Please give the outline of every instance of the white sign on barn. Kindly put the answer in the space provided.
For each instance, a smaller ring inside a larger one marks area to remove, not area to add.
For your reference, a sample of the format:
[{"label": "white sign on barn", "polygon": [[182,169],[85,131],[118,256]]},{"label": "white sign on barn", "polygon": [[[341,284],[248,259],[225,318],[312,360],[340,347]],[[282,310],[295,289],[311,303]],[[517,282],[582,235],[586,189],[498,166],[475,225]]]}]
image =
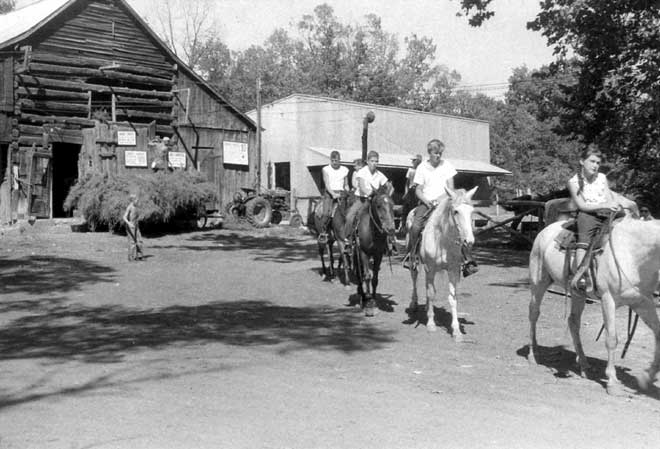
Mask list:
[{"label": "white sign on barn", "polygon": [[226,164],[248,165],[248,144],[244,143],[228,141],[223,141],[223,150],[224,158],[223,162]]},{"label": "white sign on barn", "polygon": [[135,131],[130,130],[128,131],[117,131],[117,144],[120,146],[136,146],[136,135]]},{"label": "white sign on barn", "polygon": [[125,153],[125,166],[130,167],[147,167],[147,151],[130,151],[126,150]]},{"label": "white sign on barn", "polygon": [[169,151],[168,156],[169,166],[173,168],[186,168],[186,152],[175,152]]}]

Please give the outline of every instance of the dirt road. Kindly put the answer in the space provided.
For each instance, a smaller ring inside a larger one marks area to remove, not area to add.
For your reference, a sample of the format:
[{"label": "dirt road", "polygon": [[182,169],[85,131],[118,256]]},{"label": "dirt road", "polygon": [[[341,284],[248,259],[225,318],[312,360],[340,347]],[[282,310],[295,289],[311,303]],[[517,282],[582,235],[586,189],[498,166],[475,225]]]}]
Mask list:
[{"label": "dirt road", "polygon": [[[606,395],[602,380],[606,354],[603,341],[594,342],[602,321],[598,304],[587,305],[582,328],[586,351],[596,372],[591,379],[582,379],[574,373],[574,353],[565,322],[567,310],[563,297],[547,294],[538,329],[545,365],[533,369],[527,365],[527,252],[487,246],[476,249],[482,270],[459,285],[459,305],[466,342],[456,345],[449,336],[445,299],[437,301],[439,331],[432,334],[405,313],[410,297],[409,276],[400,266],[386,267],[381,275],[381,311],[371,319],[349,305],[354,290],[320,279],[315,241],[303,232],[276,228],[259,231],[223,229],[146,239],[146,261],[127,263],[125,236],[55,232],[6,235],[0,238],[0,448],[380,448],[656,448],[660,442],[660,395],[657,389],[639,394],[633,377],[649,364],[652,348],[651,332],[641,324],[625,359],[619,361],[618,373],[627,393],[619,398]],[[618,332],[625,333],[627,311],[618,311]]]}]

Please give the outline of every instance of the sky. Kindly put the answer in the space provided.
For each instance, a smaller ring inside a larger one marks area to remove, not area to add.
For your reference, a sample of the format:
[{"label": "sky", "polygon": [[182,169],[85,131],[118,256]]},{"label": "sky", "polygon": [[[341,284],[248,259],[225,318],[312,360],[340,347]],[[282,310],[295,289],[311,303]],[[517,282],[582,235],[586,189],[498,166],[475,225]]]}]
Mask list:
[{"label": "sky", "polygon": [[[330,5],[339,21],[344,24],[363,24],[365,15],[372,13],[380,17],[383,30],[398,36],[404,49],[403,39],[412,34],[432,38],[437,47],[435,62],[461,73],[463,89],[473,93],[479,92],[500,98],[506,90],[506,84],[514,68],[525,65],[532,70],[552,61],[552,50],[546,46],[545,39],[538,33],[526,30],[526,23],[534,19],[539,10],[539,0],[493,0],[492,5],[496,15],[479,28],[469,27],[466,17],[457,17],[460,0],[358,0],[236,0],[214,0],[215,11],[211,11],[219,25],[219,34],[224,43],[232,50],[243,50],[252,45],[262,45],[276,28],[289,29],[306,14],[313,14],[314,7],[324,2]],[[148,16],[156,0],[126,0],[143,17]],[[34,2],[34,0],[17,0],[17,6]]]},{"label": "sky", "polygon": [[[304,14],[313,14],[314,7],[322,3],[330,4],[341,23],[350,24],[365,23],[364,16],[370,13],[380,16],[383,30],[399,36],[403,48],[403,38],[412,34],[432,38],[437,47],[435,61],[461,73],[462,85],[471,92],[478,92],[497,97],[501,96],[506,89],[506,83],[514,68],[525,65],[532,70],[552,61],[552,49],[547,47],[542,34],[526,30],[526,23],[534,19],[539,10],[539,2],[534,0],[494,0],[492,4],[496,15],[479,28],[469,27],[466,17],[456,17],[459,7],[459,0],[310,0],[217,0],[215,15],[220,25],[220,35],[226,45],[232,50],[243,50],[251,45],[261,45],[276,28],[288,28],[301,19]],[[153,0],[128,0],[129,4],[140,14],[147,12]]]}]

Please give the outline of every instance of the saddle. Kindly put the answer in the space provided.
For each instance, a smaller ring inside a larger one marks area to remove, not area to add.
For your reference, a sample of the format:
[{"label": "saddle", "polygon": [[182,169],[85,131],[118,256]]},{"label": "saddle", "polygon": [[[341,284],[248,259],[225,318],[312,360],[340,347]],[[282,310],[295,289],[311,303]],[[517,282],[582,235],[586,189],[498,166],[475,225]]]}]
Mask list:
[{"label": "saddle", "polygon": [[622,211],[614,212],[600,212],[608,218],[597,228],[597,231],[591,240],[580,266],[576,268],[574,273],[572,269],[571,258],[577,247],[577,219],[573,218],[566,221],[562,226],[562,230],[555,238],[558,248],[566,253],[566,262],[569,276],[581,278],[588,271],[594,279],[598,267],[597,256],[601,254],[609,239],[613,226],[625,215]]}]

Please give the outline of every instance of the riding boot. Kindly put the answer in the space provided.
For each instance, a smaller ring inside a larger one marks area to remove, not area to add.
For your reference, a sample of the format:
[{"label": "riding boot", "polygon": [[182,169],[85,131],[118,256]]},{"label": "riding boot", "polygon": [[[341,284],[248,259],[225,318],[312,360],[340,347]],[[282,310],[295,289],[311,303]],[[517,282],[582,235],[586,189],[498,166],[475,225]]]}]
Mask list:
[{"label": "riding boot", "polygon": [[592,253],[592,245],[590,244],[579,265],[576,269],[574,274],[570,282],[570,287],[573,289],[587,292],[593,291],[593,283],[589,271]]}]

